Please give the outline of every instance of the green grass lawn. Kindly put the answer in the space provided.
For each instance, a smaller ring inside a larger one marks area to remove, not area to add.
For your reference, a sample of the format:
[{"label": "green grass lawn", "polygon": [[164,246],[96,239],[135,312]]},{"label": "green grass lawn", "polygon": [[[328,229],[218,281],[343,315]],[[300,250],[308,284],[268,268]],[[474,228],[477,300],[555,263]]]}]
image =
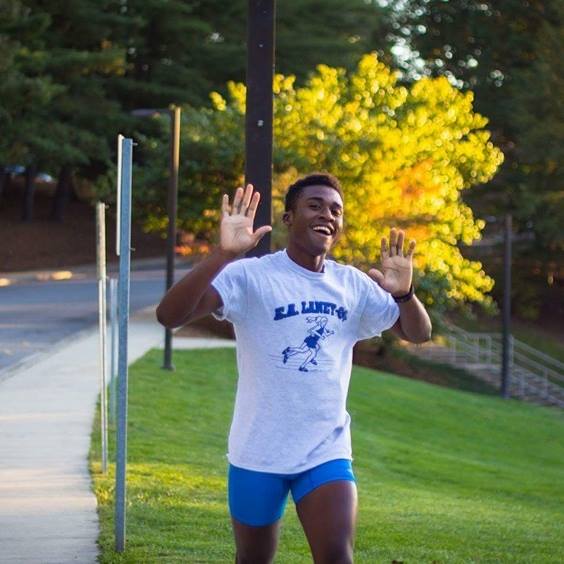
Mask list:
[{"label": "green grass lawn", "polygon": [[[360,509],[354,562],[371,563],[402,561],[406,563],[457,562],[564,562],[564,414],[553,409],[449,389],[362,368],[355,368],[349,398]],[[127,550],[122,556],[114,553],[113,522],[114,466],[107,476],[100,475],[98,425],[92,437],[91,464],[100,513],[102,562],[160,563],[233,562],[233,545],[226,500],[226,443],[236,383],[235,355],[232,349],[175,352],[175,373],[161,371],[161,351],[152,351],[131,367],[129,388]],[[288,503],[276,563],[303,563],[312,562],[293,505]]]}]

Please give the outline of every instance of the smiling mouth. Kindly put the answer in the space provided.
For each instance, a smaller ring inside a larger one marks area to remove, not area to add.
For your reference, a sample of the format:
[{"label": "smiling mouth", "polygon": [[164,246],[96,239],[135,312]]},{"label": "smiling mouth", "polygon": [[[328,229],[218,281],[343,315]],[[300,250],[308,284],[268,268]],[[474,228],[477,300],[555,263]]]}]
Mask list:
[{"label": "smiling mouth", "polygon": [[332,229],[328,226],[314,226],[313,225],[312,230],[319,234],[324,236],[329,237],[333,235],[333,233]]}]

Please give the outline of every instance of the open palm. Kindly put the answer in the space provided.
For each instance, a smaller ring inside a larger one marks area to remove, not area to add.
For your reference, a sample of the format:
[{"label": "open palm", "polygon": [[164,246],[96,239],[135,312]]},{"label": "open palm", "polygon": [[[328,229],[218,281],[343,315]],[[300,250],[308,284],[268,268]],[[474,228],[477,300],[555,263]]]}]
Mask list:
[{"label": "open palm", "polygon": [[220,230],[220,246],[223,251],[237,255],[244,253],[255,247],[263,236],[272,229],[271,226],[263,226],[253,232],[253,224],[256,212],[260,199],[260,193],[253,190],[253,186],[249,184],[244,191],[240,186],[235,193],[232,206],[229,202],[228,194],[223,194],[222,207],[222,216]]},{"label": "open palm", "polygon": [[389,244],[385,237],[382,238],[381,245],[381,271],[376,269],[371,269],[368,273],[370,277],[374,280],[385,290],[395,296],[399,296],[408,293],[412,283],[413,269],[413,255],[416,244],[415,240],[411,240],[406,254],[403,250],[405,236],[403,231],[392,228],[390,231]]}]

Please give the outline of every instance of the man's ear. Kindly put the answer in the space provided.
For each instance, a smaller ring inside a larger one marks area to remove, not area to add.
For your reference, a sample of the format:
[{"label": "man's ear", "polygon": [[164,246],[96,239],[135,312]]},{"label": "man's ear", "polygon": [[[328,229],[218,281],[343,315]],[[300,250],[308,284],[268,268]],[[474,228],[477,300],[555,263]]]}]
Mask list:
[{"label": "man's ear", "polygon": [[282,219],[283,223],[288,226],[290,226],[292,221],[292,213],[291,211],[287,211],[283,213]]}]

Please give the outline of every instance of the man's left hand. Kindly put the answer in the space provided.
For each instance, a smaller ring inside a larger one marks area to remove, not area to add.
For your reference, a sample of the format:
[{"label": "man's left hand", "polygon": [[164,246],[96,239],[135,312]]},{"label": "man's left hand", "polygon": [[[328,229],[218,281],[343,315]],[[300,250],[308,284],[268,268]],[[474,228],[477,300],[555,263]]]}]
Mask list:
[{"label": "man's left hand", "polygon": [[412,284],[413,264],[413,256],[416,243],[414,240],[410,240],[409,246],[405,255],[403,249],[405,236],[404,231],[393,228],[390,231],[389,241],[383,236],[381,243],[381,271],[373,268],[368,271],[368,275],[386,291],[396,297],[404,295],[408,293]]}]

